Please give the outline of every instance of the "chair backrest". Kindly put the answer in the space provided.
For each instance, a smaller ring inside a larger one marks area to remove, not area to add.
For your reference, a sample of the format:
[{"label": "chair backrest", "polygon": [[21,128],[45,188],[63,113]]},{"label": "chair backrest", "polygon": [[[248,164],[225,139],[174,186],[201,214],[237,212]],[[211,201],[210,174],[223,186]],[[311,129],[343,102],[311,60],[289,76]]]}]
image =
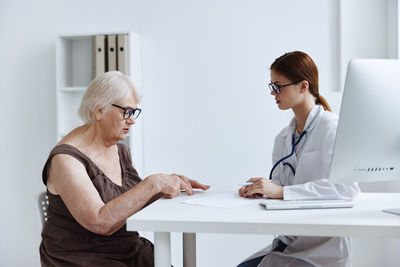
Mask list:
[{"label": "chair backrest", "polygon": [[47,213],[48,203],[49,205],[48,197],[46,193],[47,192],[41,192],[39,195],[38,200],[39,214],[40,214],[42,229],[44,225],[44,224],[47,220]]}]

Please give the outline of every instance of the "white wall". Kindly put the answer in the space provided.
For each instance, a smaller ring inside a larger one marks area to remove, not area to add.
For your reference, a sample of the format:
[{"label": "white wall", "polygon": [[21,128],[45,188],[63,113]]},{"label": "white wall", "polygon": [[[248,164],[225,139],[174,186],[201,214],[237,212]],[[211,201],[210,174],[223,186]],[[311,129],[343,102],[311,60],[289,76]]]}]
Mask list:
[{"label": "white wall", "polygon": [[[273,138],[282,127],[288,123],[292,113],[278,111],[272,99],[267,93],[268,67],[276,57],[287,51],[302,50],[310,54],[319,66],[321,91],[333,101],[334,108],[340,104],[337,95],[331,92],[340,89],[340,65],[350,52],[339,59],[341,51],[353,41],[365,46],[358,38],[352,39],[352,32],[345,32],[340,42],[339,6],[336,0],[309,0],[305,1],[283,0],[266,1],[254,0],[211,0],[85,1],[22,1],[0,0],[0,84],[2,124],[0,162],[2,187],[0,194],[2,217],[1,223],[0,266],[39,266],[40,225],[36,212],[36,195],[44,188],[41,182],[41,170],[48,153],[56,141],[55,90],[55,39],[59,34],[121,31],[132,30],[142,36],[143,84],[143,99],[145,126],[145,175],[156,172],[178,172],[210,184],[216,189],[236,190],[235,185],[251,176],[267,175],[270,167]],[[198,266],[232,266],[251,252],[268,244],[270,236],[199,235]],[[377,56],[386,56],[387,35],[381,34],[369,47],[368,53],[378,48]],[[370,5],[379,12],[373,15],[376,21],[384,20],[386,1],[369,0]],[[180,252],[179,248],[173,257],[175,267],[182,265],[177,260]],[[352,23],[364,23],[365,17],[361,16],[362,22],[352,20],[353,14],[346,19]],[[384,22],[377,25],[376,31],[387,28]],[[179,245],[179,237],[173,236],[174,247]],[[369,41],[372,36],[358,36]],[[352,1],[356,6],[365,4]],[[366,258],[361,252],[359,258]],[[380,257],[373,255],[379,261]]]}]

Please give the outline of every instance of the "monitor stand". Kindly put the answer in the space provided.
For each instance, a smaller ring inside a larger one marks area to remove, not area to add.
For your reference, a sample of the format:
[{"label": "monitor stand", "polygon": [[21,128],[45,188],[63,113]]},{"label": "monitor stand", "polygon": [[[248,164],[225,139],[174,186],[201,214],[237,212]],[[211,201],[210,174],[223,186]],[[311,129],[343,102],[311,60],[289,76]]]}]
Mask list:
[{"label": "monitor stand", "polygon": [[396,209],[388,209],[382,211],[384,212],[400,216],[400,208]]}]

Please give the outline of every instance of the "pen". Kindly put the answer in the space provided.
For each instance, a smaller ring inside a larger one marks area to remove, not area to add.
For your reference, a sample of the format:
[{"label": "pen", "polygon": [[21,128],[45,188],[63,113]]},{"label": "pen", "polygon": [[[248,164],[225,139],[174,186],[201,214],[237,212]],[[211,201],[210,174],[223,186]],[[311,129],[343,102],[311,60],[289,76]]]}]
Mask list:
[{"label": "pen", "polygon": [[239,186],[247,186],[252,185],[255,183],[253,182],[245,182],[247,183],[239,184],[237,185]]}]

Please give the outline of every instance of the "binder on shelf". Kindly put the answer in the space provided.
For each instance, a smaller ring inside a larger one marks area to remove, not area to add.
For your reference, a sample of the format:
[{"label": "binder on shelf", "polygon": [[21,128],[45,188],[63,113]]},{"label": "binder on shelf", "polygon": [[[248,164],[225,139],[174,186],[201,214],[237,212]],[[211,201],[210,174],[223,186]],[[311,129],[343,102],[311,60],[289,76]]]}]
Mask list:
[{"label": "binder on shelf", "polygon": [[127,75],[129,74],[129,67],[128,52],[129,54],[128,47],[128,35],[126,34],[121,34],[117,36],[117,48],[118,46],[117,53],[117,69],[124,74]]},{"label": "binder on shelf", "polygon": [[117,70],[117,63],[116,44],[116,35],[108,35],[107,37],[108,51],[107,55],[108,61],[108,67],[106,71],[110,71]]},{"label": "binder on shelf", "polygon": [[95,78],[106,71],[105,66],[106,68],[106,49],[105,44],[106,46],[105,39],[106,41],[105,35],[95,35],[97,36],[93,36],[93,50],[92,48],[93,53],[93,57],[92,62],[93,60],[92,69],[92,76],[93,80]]}]

